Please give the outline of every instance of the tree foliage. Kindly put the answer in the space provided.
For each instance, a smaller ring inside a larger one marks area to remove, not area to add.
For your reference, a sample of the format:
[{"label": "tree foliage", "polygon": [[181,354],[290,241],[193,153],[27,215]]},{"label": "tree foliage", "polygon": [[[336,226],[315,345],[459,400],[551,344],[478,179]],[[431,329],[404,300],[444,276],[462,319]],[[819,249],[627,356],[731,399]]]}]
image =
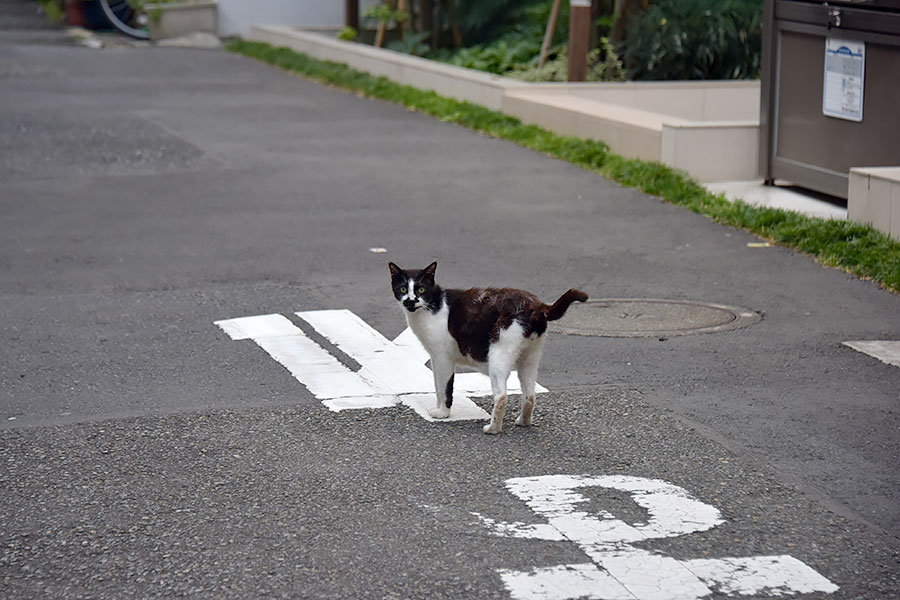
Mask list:
[{"label": "tree foliage", "polygon": [[625,63],[630,79],[656,80],[735,79],[757,77],[760,64],[762,11],[761,0],[653,0],[646,11],[633,16],[627,26],[624,40],[619,49]]},{"label": "tree foliage", "polygon": [[[597,66],[591,77],[603,80],[621,80],[622,66],[628,79],[643,80],[726,79],[754,78],[758,76],[761,47],[762,0],[595,0],[592,64]],[[397,25],[389,48],[498,74],[513,74],[531,80],[558,80],[567,60],[565,53],[569,22],[569,2],[563,1],[549,58],[551,68],[537,69],[537,59],[553,0],[384,0],[370,13]]]}]

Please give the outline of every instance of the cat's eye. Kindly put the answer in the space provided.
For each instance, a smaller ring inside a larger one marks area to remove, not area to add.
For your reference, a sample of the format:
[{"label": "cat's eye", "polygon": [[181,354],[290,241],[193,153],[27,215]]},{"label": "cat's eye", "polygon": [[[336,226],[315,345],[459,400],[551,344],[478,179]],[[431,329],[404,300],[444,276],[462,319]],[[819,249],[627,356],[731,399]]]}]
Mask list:
[{"label": "cat's eye", "polygon": [[424,287],[420,287],[417,289],[417,293],[422,294],[425,292],[425,288]]},{"label": "cat's eye", "polygon": [[403,286],[402,285],[399,289],[401,293],[407,293],[408,289],[407,287]]}]

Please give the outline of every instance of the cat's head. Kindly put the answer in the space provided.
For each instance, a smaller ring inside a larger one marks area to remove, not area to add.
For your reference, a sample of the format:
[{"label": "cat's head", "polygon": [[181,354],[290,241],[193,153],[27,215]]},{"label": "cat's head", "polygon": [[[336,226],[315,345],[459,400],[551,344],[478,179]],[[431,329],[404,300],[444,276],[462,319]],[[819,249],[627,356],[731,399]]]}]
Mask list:
[{"label": "cat's head", "polygon": [[391,283],[394,295],[403,308],[412,313],[421,308],[433,308],[435,304],[435,292],[437,288],[435,280],[436,261],[421,270],[403,270],[392,262],[388,264],[391,276]]}]

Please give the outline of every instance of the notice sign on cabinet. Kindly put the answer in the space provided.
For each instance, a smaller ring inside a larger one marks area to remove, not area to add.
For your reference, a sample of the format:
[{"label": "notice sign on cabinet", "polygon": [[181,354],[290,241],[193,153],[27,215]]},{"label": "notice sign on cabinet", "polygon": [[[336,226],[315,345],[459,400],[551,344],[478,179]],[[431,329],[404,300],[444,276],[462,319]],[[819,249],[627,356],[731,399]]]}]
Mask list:
[{"label": "notice sign on cabinet", "polygon": [[865,70],[865,43],[860,41],[831,38],[826,38],[823,102],[823,113],[828,116],[859,122],[863,119],[864,76]]}]

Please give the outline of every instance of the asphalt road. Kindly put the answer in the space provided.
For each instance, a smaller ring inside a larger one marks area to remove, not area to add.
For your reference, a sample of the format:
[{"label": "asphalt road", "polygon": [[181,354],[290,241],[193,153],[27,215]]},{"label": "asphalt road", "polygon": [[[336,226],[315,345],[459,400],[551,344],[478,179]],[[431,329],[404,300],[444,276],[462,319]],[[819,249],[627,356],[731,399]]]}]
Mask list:
[{"label": "asphalt road", "polygon": [[[622,476],[669,482],[720,511],[722,523],[703,532],[648,539],[637,546],[681,561],[790,554],[839,588],[792,598],[900,598],[900,370],[842,345],[845,340],[900,340],[900,297],[785,249],[748,247],[756,239],[546,156],[387,104],[329,89],[226,52],[143,47],[93,50],[65,46],[0,44],[0,597],[142,597],[478,598],[515,595],[500,573],[592,562],[576,543],[500,536],[484,520],[544,522],[506,483],[513,478],[555,475]],[[406,326],[390,292],[387,261],[418,268],[437,259],[439,282],[448,287],[496,285],[526,288],[548,301],[572,286],[599,298],[667,298],[737,305],[764,314],[760,322],[741,330],[663,339],[553,335],[545,350],[534,427],[486,437],[477,422],[430,424],[405,407],[333,413],[252,341],[233,341],[213,322],[242,316],[347,308],[391,340]],[[585,492],[589,515],[608,513],[635,526],[656,516],[623,492],[596,486]],[[776,597],[776,585],[740,597]],[[709,598],[736,597],[720,587]]]}]

